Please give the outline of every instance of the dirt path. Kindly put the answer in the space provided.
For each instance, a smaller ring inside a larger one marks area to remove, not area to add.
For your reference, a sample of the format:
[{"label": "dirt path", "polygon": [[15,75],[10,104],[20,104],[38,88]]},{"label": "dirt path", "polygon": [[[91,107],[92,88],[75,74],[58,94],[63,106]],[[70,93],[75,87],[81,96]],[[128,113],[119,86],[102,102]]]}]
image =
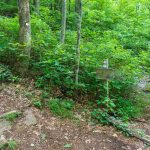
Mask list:
[{"label": "dirt path", "polygon": [[[74,150],[150,150],[150,148],[145,146],[142,142],[137,140],[138,139],[124,137],[121,133],[116,131],[113,127],[99,126],[96,127],[88,125],[86,122],[82,122],[78,125],[74,123],[69,120],[62,120],[54,116],[47,110],[40,111],[40,110],[35,108],[30,105],[30,100],[25,96],[23,87],[19,85],[11,85],[6,85],[0,88],[0,115],[7,112],[14,110],[18,110],[23,112],[23,116],[19,118],[11,125],[11,129],[7,129],[4,133],[0,134],[1,138],[10,139],[14,139],[17,143],[17,150],[63,150],[67,149]],[[148,127],[147,127],[148,132],[150,131]],[[148,126],[150,125],[148,124],[145,125]]]}]

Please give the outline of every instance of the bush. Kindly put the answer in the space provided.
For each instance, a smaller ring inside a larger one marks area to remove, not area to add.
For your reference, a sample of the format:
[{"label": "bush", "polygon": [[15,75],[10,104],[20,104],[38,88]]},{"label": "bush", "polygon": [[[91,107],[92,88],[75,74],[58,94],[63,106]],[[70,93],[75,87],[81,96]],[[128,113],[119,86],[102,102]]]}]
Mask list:
[{"label": "bush", "polygon": [[33,103],[34,106],[40,109],[43,107],[42,102],[39,100],[35,100]]},{"label": "bush", "polygon": [[1,65],[0,66],[0,82],[9,81],[11,81],[13,77],[13,76],[10,70],[7,66]]},{"label": "bush", "polygon": [[49,100],[48,105],[49,108],[52,113],[63,118],[71,118],[73,117],[73,113],[72,109],[73,111],[74,102],[71,100],[56,99],[51,99],[53,100]]},{"label": "bush", "polygon": [[91,117],[95,120],[103,124],[109,124],[108,113],[103,110],[99,109],[94,109],[91,114]]},{"label": "bush", "polygon": [[[10,4],[6,4],[5,2],[0,2],[0,15],[13,16],[18,12],[18,8],[16,3],[14,0],[14,2]],[[3,1],[4,0],[2,0],[2,1]]]},{"label": "bush", "polygon": [[120,119],[120,118],[124,121],[129,121],[129,120],[143,115],[144,110],[146,107],[148,102],[142,102],[142,106],[141,103],[141,101],[137,99],[135,100],[131,100],[125,99],[121,97],[118,97],[118,99],[112,99],[114,100],[108,99],[97,101],[98,105],[97,104],[98,108],[93,108],[93,109],[91,113],[91,116],[94,120],[99,122],[103,124],[108,124],[110,123],[108,118],[111,116],[115,117]]},{"label": "bush", "polygon": [[[137,117],[141,112],[140,107],[139,108],[137,107],[139,102],[137,101],[125,99],[121,97],[119,97],[116,102],[116,106],[117,110],[115,110],[115,114],[116,116],[121,118],[126,121],[126,120],[130,120],[129,119]],[[144,105],[143,108],[144,110]]]},{"label": "bush", "polygon": [[7,150],[5,149],[11,150],[15,150],[17,146],[17,145],[16,141],[12,140],[10,140],[5,143],[4,144],[0,144],[0,149],[3,150]]}]

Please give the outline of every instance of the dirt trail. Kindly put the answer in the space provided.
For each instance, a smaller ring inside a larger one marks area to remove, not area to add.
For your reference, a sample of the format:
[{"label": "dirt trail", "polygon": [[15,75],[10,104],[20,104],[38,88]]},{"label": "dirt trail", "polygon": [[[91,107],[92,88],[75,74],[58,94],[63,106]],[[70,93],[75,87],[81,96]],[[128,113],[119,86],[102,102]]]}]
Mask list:
[{"label": "dirt trail", "polygon": [[[74,123],[69,120],[62,120],[54,116],[46,109],[41,111],[35,108],[30,105],[31,103],[29,99],[25,96],[24,92],[24,87],[17,85],[14,84],[10,85],[4,85],[0,89],[0,115],[7,112],[14,110],[18,110],[23,112],[23,116],[19,118],[11,125],[11,129],[5,131],[0,136],[6,139],[14,139],[17,143],[17,150],[67,150],[65,149],[74,150],[150,150],[150,148],[145,146],[142,142],[137,140],[138,139],[124,137],[121,133],[116,131],[114,128],[105,126],[98,126],[96,127],[88,125],[86,122],[82,122],[78,125]],[[150,131],[148,126],[148,130]],[[149,125],[144,125],[147,126]]]}]

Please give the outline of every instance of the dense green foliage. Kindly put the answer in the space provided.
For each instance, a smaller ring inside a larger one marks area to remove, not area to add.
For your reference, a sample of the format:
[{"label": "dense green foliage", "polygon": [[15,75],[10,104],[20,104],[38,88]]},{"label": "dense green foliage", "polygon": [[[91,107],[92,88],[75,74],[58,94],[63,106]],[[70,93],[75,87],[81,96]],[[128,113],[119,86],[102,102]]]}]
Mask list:
[{"label": "dense green foliage", "polygon": [[72,118],[73,116],[73,111],[72,111],[74,104],[74,102],[70,100],[53,99],[51,100],[49,100],[48,105],[49,109],[50,107],[51,112],[58,116],[61,116],[63,118]]},{"label": "dense green foliage", "polygon": [[[144,74],[150,74],[150,46],[149,42],[150,36],[150,3],[146,0],[134,0],[130,1],[124,0],[93,0],[89,1],[83,0],[83,14],[82,29],[81,52],[79,80],[79,84],[75,85],[75,63],[76,55],[75,51],[76,47],[76,15],[74,11],[74,2],[71,3],[71,11],[67,13],[67,23],[66,40],[64,45],[59,43],[60,35],[60,30],[61,14],[59,10],[51,10],[49,6],[49,1],[41,0],[40,15],[37,16],[34,12],[33,6],[31,3],[32,52],[31,50],[30,72],[30,76],[35,79],[37,87],[42,88],[51,92],[55,89],[61,93],[56,97],[61,98],[66,97],[85,104],[88,101],[93,101],[95,109],[93,112],[94,117],[99,116],[101,121],[105,115],[109,114],[127,119],[134,117],[138,113],[140,109],[136,109],[139,105],[134,96],[131,97],[131,93],[135,92],[134,88],[139,78]],[[15,0],[11,0],[9,4],[2,2],[0,14],[0,62],[8,65],[16,71],[18,62],[23,56],[20,55],[21,48],[18,42],[18,30],[19,24],[17,15],[15,15],[17,6]],[[105,82],[96,78],[96,69],[102,67],[103,61],[108,58],[110,62],[110,66],[114,71],[114,77],[110,82],[110,99],[106,99],[106,91]],[[55,105],[58,110],[61,105],[58,101],[50,101],[51,105]],[[6,78],[7,74],[0,74],[1,78]],[[105,110],[106,114],[102,114],[101,110]],[[37,107],[42,107],[37,103],[36,103]],[[11,13],[13,17],[8,17]],[[62,112],[55,112],[56,114]]]},{"label": "dense green foliage", "polygon": [[0,144],[0,149],[3,150],[7,150],[5,149],[11,150],[15,150],[17,146],[17,145],[16,141],[12,140],[10,140],[6,143],[2,144]]},{"label": "dense green foliage", "polygon": [[4,81],[2,82],[7,81],[12,81],[13,77],[13,76],[10,69],[6,66],[2,65],[0,65],[0,81]]},{"label": "dense green foliage", "polygon": [[8,121],[12,121],[12,122],[16,120],[16,118],[20,117],[21,115],[22,114],[18,112],[14,112],[10,114],[7,114],[4,118]]}]

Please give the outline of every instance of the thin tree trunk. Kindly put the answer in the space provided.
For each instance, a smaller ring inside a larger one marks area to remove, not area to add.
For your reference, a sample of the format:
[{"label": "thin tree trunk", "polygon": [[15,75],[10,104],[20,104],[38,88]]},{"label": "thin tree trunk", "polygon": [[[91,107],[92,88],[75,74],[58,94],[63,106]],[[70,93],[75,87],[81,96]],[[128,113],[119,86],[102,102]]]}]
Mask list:
[{"label": "thin tree trunk", "polygon": [[23,58],[21,58],[21,61],[19,67],[20,74],[21,73],[23,74],[27,72],[29,65],[30,56],[31,44],[31,32],[30,19],[30,15],[29,0],[18,0],[19,22],[20,27],[19,30],[19,41],[22,46],[23,50]]},{"label": "thin tree trunk", "polygon": [[39,11],[40,7],[40,0],[34,0],[34,3],[35,11],[38,15],[40,13],[40,9]]},{"label": "thin tree trunk", "polygon": [[77,19],[77,41],[76,56],[76,68],[75,75],[76,73],[75,82],[77,85],[79,82],[79,72],[80,68],[79,70],[80,66],[80,47],[81,35],[81,31],[82,17],[82,0],[76,0],[76,4],[74,5],[76,5]]},{"label": "thin tree trunk", "polygon": [[66,0],[62,0],[62,16],[61,29],[61,43],[64,44],[65,40],[66,26],[66,20],[67,6],[67,1]]},{"label": "thin tree trunk", "polygon": [[77,14],[77,10],[78,0],[75,0],[75,5],[74,9]]}]

